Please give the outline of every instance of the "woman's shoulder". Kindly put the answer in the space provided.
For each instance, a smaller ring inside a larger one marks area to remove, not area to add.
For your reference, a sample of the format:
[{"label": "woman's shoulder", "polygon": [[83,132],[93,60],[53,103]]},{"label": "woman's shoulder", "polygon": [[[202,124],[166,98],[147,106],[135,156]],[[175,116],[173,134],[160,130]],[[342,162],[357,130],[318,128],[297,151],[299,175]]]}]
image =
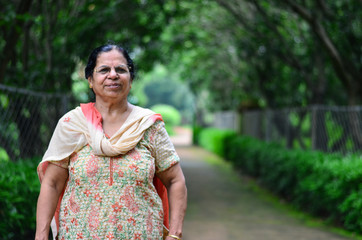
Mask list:
[{"label": "woman's shoulder", "polygon": [[75,119],[76,119],[82,116],[82,111],[80,106],[75,107],[74,109],[70,110],[63,115],[59,120],[59,122],[70,122],[70,120]]},{"label": "woman's shoulder", "polygon": [[149,127],[162,125],[163,121],[161,114],[159,114],[148,108],[141,107],[139,106],[133,105],[133,109],[132,111],[133,117],[137,116],[142,117],[144,117],[151,120],[154,123]]},{"label": "woman's shoulder", "polygon": [[153,128],[157,130],[158,130],[164,127],[165,125],[163,121],[161,120],[163,119],[156,119],[155,121],[151,126],[151,128]]},{"label": "woman's shoulder", "polygon": [[141,107],[136,105],[132,105],[132,112],[135,113],[140,114],[138,113],[149,114],[155,114],[155,112],[148,108]]}]

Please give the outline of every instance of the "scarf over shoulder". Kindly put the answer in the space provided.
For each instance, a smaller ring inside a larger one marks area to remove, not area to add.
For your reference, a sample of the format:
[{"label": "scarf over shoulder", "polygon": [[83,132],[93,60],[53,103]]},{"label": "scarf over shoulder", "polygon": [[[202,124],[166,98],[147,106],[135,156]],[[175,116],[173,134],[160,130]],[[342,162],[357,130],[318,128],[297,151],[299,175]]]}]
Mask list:
[{"label": "scarf over shoulder", "polygon": [[[142,138],[145,131],[158,120],[162,120],[161,115],[153,112],[153,111],[136,106],[134,106],[130,114],[123,125],[112,137],[108,138],[104,134],[102,126],[102,116],[94,106],[94,103],[83,104],[67,113],[59,120],[52,137],[47,150],[44,155],[42,160],[38,166],[37,171],[41,183],[48,165],[49,161],[60,161],[66,159],[74,152],[78,151],[88,143],[91,147],[96,155],[105,156],[115,156],[126,153],[135,147]],[[160,180],[155,175],[154,183],[155,187],[162,200],[164,211],[164,225],[169,228],[167,190]],[[61,200],[63,196],[64,190],[63,190],[53,219],[51,225],[54,237],[56,236],[59,228],[59,213]]]}]

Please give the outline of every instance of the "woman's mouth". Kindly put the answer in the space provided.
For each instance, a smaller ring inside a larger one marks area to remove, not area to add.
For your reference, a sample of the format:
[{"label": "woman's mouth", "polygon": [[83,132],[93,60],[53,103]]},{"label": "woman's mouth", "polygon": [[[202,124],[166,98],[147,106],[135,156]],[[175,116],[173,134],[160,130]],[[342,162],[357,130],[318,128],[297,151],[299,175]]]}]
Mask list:
[{"label": "woman's mouth", "polygon": [[109,84],[105,85],[105,87],[113,89],[121,87],[120,86],[120,84],[113,83],[115,84]]}]

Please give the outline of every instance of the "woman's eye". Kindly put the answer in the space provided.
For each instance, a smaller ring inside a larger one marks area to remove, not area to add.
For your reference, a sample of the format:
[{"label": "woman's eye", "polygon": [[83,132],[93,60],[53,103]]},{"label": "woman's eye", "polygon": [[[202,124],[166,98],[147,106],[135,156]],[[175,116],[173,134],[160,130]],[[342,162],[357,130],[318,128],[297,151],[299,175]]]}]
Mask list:
[{"label": "woman's eye", "polygon": [[101,68],[103,69],[99,69],[98,72],[102,74],[105,74],[109,72],[109,69],[107,68]]},{"label": "woman's eye", "polygon": [[116,68],[115,71],[119,74],[125,73],[128,72],[127,69],[119,67],[120,68]]}]

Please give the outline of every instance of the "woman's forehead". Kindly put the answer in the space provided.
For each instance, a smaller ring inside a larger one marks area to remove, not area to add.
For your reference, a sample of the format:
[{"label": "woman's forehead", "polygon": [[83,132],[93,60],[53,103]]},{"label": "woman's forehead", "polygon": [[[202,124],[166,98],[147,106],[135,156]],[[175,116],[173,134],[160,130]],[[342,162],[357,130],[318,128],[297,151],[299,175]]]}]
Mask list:
[{"label": "woman's forehead", "polygon": [[112,50],[108,52],[103,52],[98,55],[97,60],[97,65],[104,64],[110,64],[115,63],[119,64],[120,63],[127,64],[127,60],[126,59],[121,52],[115,49]]}]

